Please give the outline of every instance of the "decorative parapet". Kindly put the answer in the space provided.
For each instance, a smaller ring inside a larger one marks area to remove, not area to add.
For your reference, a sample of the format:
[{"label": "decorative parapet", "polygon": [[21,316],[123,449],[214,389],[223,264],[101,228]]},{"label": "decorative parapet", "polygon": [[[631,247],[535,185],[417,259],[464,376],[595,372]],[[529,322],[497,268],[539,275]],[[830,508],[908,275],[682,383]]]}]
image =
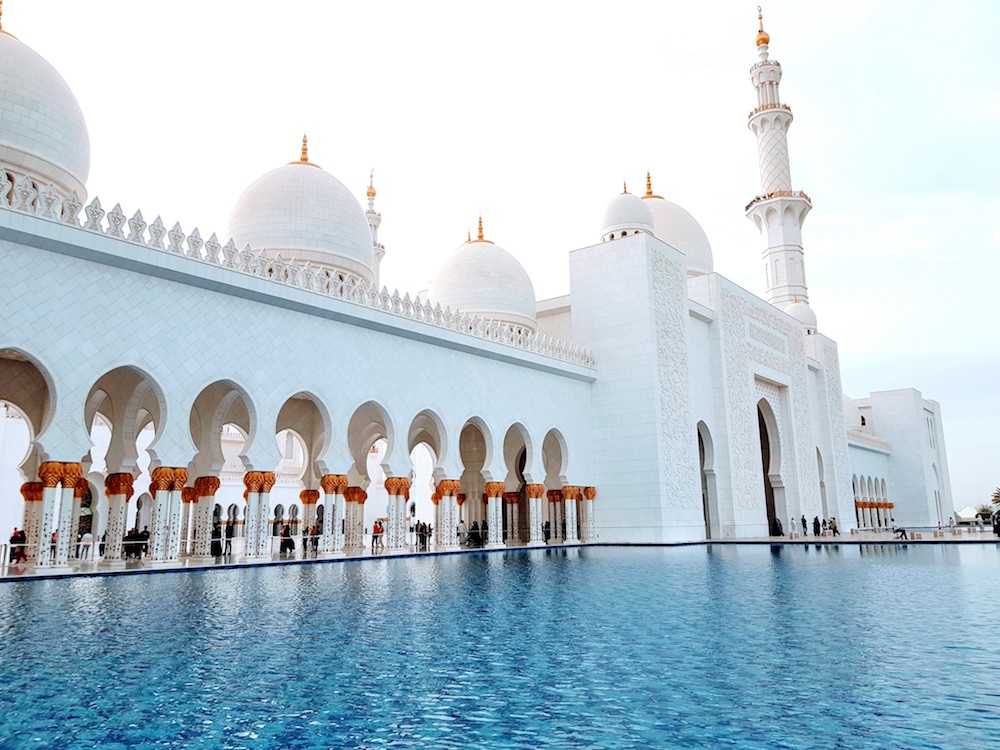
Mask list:
[{"label": "decorative parapet", "polygon": [[811,199],[804,191],[784,190],[778,190],[762,195],[756,196],[745,208],[745,212],[748,211],[756,205],[762,202],[776,198],[783,197],[792,197],[804,199],[811,207]]},{"label": "decorative parapet", "polygon": [[429,301],[370,285],[359,277],[324,267],[281,258],[280,253],[272,258],[263,250],[255,251],[248,246],[239,251],[232,240],[222,246],[214,232],[204,241],[197,227],[187,235],[177,222],[168,231],[159,216],[151,223],[146,222],[140,210],[128,219],[118,203],[106,213],[97,197],[85,208],[75,193],[63,198],[52,185],[38,189],[30,179],[17,175],[12,183],[8,171],[0,164],[0,206],[12,210],[169,254],[365,307],[583,367],[595,368],[595,358],[590,351],[578,345],[524,329],[519,326],[432,305]]},{"label": "decorative parapet", "polygon": [[763,105],[754,109],[749,112],[748,117],[752,117],[761,112],[769,110],[785,110],[790,112],[792,108],[788,105],[779,103],[772,103]]}]

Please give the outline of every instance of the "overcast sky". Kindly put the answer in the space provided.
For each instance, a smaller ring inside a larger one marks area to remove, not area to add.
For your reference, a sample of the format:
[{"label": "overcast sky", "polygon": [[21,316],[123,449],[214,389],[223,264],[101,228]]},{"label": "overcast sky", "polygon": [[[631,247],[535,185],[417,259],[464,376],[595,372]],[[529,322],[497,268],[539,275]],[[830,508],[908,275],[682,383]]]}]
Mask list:
[{"label": "overcast sky", "polygon": [[[540,299],[568,292],[568,250],[598,242],[603,208],[625,181],[638,192],[649,168],[656,192],[686,207],[704,226],[714,249],[716,271],[755,293],[764,294],[763,239],[742,213],[760,187],[754,138],[745,125],[756,98],[747,71],[755,61],[756,5],[732,0],[689,2],[357,2],[194,0],[149,3],[132,0],[7,0],[3,27],[47,58],[71,84],[87,119],[92,147],[89,193],[125,210],[223,236],[230,209],[242,190],[265,171],[297,158],[302,132],[309,134],[311,159],[351,187],[362,202],[370,168],[374,168],[386,255],[381,278],[391,288],[422,290],[439,262],[463,240],[481,210],[488,235],[525,264]],[[783,64],[782,98],[796,114],[790,137],[793,186],[809,193],[815,205],[803,229],[810,296],[822,332],[839,341],[845,389],[855,398],[876,390],[913,386],[942,404],[956,508],[980,502],[1000,483],[1000,352],[995,301],[1000,250],[1000,43],[1000,4],[990,0],[938,2],[768,0],[764,9],[772,56]]]}]

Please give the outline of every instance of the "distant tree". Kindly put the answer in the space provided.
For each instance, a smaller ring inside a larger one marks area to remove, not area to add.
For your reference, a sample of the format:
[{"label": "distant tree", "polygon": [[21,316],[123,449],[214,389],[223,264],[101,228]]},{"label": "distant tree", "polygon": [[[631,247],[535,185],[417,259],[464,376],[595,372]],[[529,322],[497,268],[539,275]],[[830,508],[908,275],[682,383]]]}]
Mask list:
[{"label": "distant tree", "polygon": [[985,520],[991,518],[993,511],[993,506],[989,503],[983,503],[976,509],[976,514]]},{"label": "distant tree", "polygon": [[991,499],[992,504],[995,505],[1000,504],[1000,486],[993,493]]}]

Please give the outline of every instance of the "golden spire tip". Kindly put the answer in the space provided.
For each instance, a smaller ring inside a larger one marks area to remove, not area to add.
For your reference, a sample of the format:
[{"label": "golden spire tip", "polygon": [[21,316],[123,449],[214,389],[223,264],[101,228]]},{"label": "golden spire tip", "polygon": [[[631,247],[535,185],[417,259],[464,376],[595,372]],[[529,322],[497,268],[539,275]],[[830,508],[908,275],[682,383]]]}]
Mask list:
[{"label": "golden spire tip", "polygon": [[300,158],[300,162],[305,163],[309,163],[308,154],[308,143],[307,136],[305,133],[302,138],[301,154]]},{"label": "golden spire tip", "polygon": [[625,181],[623,181],[623,194],[627,194],[628,193],[627,186],[627,182]]},{"label": "golden spire tip", "polygon": [[762,9],[760,5],[757,5],[759,25],[759,31],[755,41],[757,46],[767,45],[770,39],[768,34],[764,30],[762,18]]},{"label": "golden spire tip", "polygon": [[478,234],[477,238],[479,242],[484,240],[483,226],[483,222],[481,213],[478,220]]},{"label": "golden spire tip", "polygon": [[373,185],[373,177],[374,169],[372,168],[370,172],[370,183],[367,191],[367,195],[369,198],[373,198],[377,195]]},{"label": "golden spire tip", "polygon": [[646,197],[652,197],[651,178],[650,172],[647,169],[646,178]]}]

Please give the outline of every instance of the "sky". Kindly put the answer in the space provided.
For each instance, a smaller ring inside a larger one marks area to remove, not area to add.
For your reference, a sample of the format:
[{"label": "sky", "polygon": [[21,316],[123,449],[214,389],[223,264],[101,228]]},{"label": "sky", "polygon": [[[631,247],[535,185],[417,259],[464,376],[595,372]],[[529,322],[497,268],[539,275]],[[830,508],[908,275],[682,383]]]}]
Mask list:
[{"label": "sky", "polygon": [[[710,2],[409,2],[319,3],[312,0],[140,3],[133,0],[8,0],[3,9],[3,27],[44,56],[67,79],[87,119],[91,141],[90,196],[132,212],[224,237],[229,211],[243,190],[260,175],[298,157],[301,135],[308,132],[311,159],[351,187],[361,202],[373,168],[385,255],[382,283],[411,293],[425,288],[435,269],[483,215],[486,235],[522,261],[541,299],[568,292],[568,251],[599,242],[603,207],[626,183],[638,193],[649,169],[655,192],[683,206],[699,220],[712,243],[716,271],[754,293],[764,294],[763,240],[742,209],[760,190],[755,141],[745,122],[756,98],[747,72],[756,59],[757,6],[732,0]],[[994,297],[1000,257],[1000,4],[990,0],[939,2],[768,0],[764,10],[772,57],[784,66],[780,94],[796,115],[789,136],[793,186],[810,194],[814,207],[803,228],[810,299],[822,332],[839,343],[845,392],[857,398],[878,390],[915,387],[942,405],[955,508],[983,502],[1000,483],[1000,353]]]}]

